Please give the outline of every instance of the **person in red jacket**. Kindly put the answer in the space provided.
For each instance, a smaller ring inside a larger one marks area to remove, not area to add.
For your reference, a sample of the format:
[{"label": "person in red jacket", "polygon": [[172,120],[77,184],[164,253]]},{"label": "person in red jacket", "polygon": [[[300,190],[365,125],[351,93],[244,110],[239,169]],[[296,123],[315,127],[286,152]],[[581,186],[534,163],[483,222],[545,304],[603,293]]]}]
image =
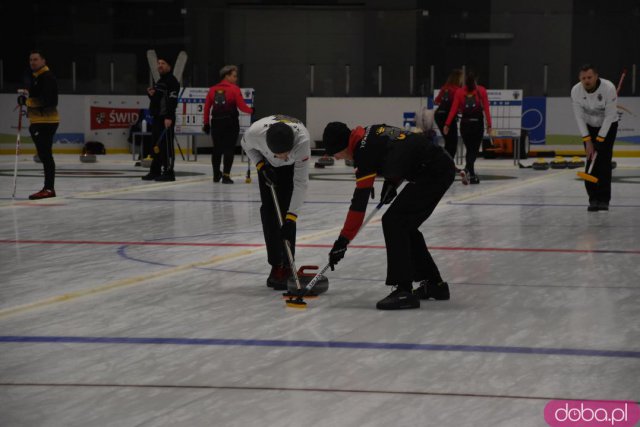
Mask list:
[{"label": "person in red jacket", "polygon": [[[211,135],[213,144],[212,163],[214,177],[213,182],[219,182],[222,178],[222,183],[229,184],[233,183],[230,177],[230,173],[234,157],[234,151],[239,133],[239,116],[238,109],[252,115],[254,110],[246,104],[237,83],[238,79],[238,68],[234,65],[226,65],[220,71],[221,82],[211,87],[206,98],[204,110],[203,127],[204,132]],[[224,159],[223,171],[220,171],[220,166],[223,155]]]},{"label": "person in red jacket", "polygon": [[458,142],[457,117],[454,117],[451,127],[451,131],[444,135],[443,130],[451,109],[456,92],[460,89],[463,82],[463,75],[461,69],[454,69],[449,75],[447,81],[441,88],[434,102],[438,107],[434,115],[434,119],[441,133],[443,134],[445,142],[445,150],[449,153],[452,158],[455,158]]},{"label": "person in red jacket", "polygon": [[461,114],[460,127],[460,131],[466,150],[466,160],[465,170],[471,184],[479,184],[480,181],[475,171],[474,165],[484,133],[484,121],[486,118],[487,128],[487,133],[491,135],[491,117],[489,109],[489,103],[486,89],[482,86],[477,84],[475,74],[471,71],[467,73],[465,80],[465,86],[456,92],[451,109],[447,118],[443,131],[446,136],[451,131],[451,127],[454,117],[459,113]]}]

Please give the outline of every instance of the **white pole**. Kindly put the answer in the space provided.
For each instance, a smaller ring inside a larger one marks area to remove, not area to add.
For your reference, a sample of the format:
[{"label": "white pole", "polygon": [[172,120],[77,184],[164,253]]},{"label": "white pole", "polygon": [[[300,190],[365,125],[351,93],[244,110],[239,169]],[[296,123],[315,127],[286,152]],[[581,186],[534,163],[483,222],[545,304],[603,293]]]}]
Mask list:
[{"label": "white pole", "polygon": [[76,92],[77,87],[76,74],[76,62],[74,61],[72,61],[72,91],[75,92]]},{"label": "white pole", "polygon": [[113,92],[115,91],[115,78],[114,74],[115,68],[114,63],[112,60],[110,63],[110,91]]},{"label": "white pole", "polygon": [[433,93],[435,89],[434,83],[435,85],[435,78],[434,73],[435,75],[435,67],[434,65],[430,65],[430,90],[429,95],[433,94]]},{"label": "white pole", "polygon": [[504,67],[503,78],[504,85],[503,89],[507,89],[508,87],[508,65],[504,63]]},{"label": "white pole", "polygon": [[415,66],[411,65],[409,67],[409,95],[413,95],[414,89],[414,67]]},{"label": "white pole", "polygon": [[350,66],[351,65],[347,64],[345,66],[345,95],[347,95],[348,97],[350,90]]}]

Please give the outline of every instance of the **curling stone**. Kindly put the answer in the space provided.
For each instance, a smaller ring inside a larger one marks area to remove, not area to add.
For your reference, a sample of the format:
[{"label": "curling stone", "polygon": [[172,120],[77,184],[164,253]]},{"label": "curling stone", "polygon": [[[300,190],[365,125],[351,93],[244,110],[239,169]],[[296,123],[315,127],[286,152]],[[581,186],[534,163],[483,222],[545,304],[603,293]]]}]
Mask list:
[{"label": "curling stone", "polygon": [[549,169],[549,163],[544,160],[545,159],[539,158],[532,164],[532,168],[535,170],[545,170]]},{"label": "curling stone", "polygon": [[325,168],[325,165],[319,162],[315,162],[314,167],[317,168]]},{"label": "curling stone", "polygon": [[153,159],[151,156],[147,156],[147,157],[141,160],[141,166],[146,168],[150,168]]},{"label": "curling stone", "polygon": [[354,162],[353,160],[345,159],[345,165],[348,166],[352,167],[354,166]]},{"label": "curling stone", "polygon": [[36,153],[33,157],[34,162],[38,163],[42,163],[38,155]]},{"label": "curling stone", "polygon": [[616,168],[617,167],[617,163],[616,161],[612,161],[611,164],[611,166],[612,170]]},{"label": "curling stone", "polygon": [[560,156],[556,156],[550,163],[550,167],[553,169],[564,169],[568,166],[567,162],[564,157]]},{"label": "curling stone", "polygon": [[580,157],[574,156],[572,159],[567,162],[567,167],[570,169],[580,168],[585,166],[585,162]]},{"label": "curling stone", "polygon": [[332,157],[326,156],[318,159],[319,160],[315,163],[321,164],[325,166],[333,166],[335,162],[334,158]]},{"label": "curling stone", "polygon": [[[312,266],[306,265],[298,268],[298,277],[302,287],[306,286],[316,275],[315,270],[318,270],[319,266]],[[318,295],[327,292],[329,286],[329,282],[325,275],[321,275],[320,278],[308,294],[310,296]],[[289,293],[296,294],[297,290],[296,282],[294,277],[290,276],[287,283]]]},{"label": "curling stone", "polygon": [[84,153],[79,156],[81,162],[84,163],[95,163],[97,160],[96,155],[91,153]]}]

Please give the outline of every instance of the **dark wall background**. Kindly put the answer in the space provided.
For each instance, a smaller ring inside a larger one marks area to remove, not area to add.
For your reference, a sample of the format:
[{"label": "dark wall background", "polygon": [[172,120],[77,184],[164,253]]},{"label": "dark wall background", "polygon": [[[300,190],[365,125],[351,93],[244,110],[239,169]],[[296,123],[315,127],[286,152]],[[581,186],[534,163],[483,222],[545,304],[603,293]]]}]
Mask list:
[{"label": "dark wall background", "polygon": [[[479,73],[481,84],[501,89],[504,84],[504,65],[508,65],[508,88],[523,88],[526,95],[567,96],[582,62],[598,64],[602,76],[617,82],[622,68],[630,70],[622,94],[632,96],[631,66],[640,62],[640,2],[636,0],[539,0],[535,2],[516,2],[508,0],[460,0],[454,3],[428,0],[317,0],[313,1],[295,0],[97,0],[58,2],[35,0],[28,2],[0,2],[1,92],[14,92],[20,85],[30,49],[41,48],[47,53],[49,66],[57,73],[62,93],[94,93],[143,94],[150,81],[145,51],[152,47],[174,58],[183,48],[190,56],[183,79],[186,86],[208,86],[218,81],[218,70],[228,62],[240,65],[241,86],[255,87],[258,115],[285,113],[304,118],[306,96],[379,96],[378,71],[382,67],[382,96],[406,96],[425,95],[441,85],[451,69],[464,66]],[[471,40],[458,37],[462,33],[509,33],[514,37],[503,40]],[[548,85],[543,87],[543,68],[548,66]],[[75,61],[76,85],[72,82],[72,65]],[[111,63],[114,70],[114,83],[111,87]],[[349,69],[349,90],[347,94],[347,65]],[[311,86],[311,64],[314,78]]]}]

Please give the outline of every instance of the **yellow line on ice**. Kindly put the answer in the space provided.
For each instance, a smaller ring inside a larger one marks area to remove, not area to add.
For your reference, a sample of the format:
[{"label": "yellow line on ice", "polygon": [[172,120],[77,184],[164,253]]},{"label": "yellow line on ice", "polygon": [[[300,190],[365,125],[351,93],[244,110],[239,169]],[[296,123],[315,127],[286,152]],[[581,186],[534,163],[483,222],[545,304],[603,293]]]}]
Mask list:
[{"label": "yellow line on ice", "polygon": [[[263,246],[256,248],[244,249],[226,254],[217,256],[207,260],[185,264],[153,273],[122,279],[95,287],[55,296],[38,301],[4,309],[0,309],[0,318],[2,318],[32,310],[78,299],[89,296],[98,294],[147,282],[152,279],[162,278],[194,268],[208,266],[254,254],[265,250]],[[448,201],[462,201],[499,192],[504,190],[527,185],[538,182],[563,173],[568,174],[565,170],[554,173],[546,173],[539,177],[533,178],[517,183],[512,182],[496,187],[467,195],[452,198]],[[341,230],[342,226],[341,226],[299,237],[298,241],[307,241],[326,236]]]},{"label": "yellow line on ice", "polygon": [[55,296],[31,303],[0,310],[0,318],[5,317],[34,309],[52,305],[58,303],[67,302],[88,296],[143,283],[153,279],[164,277],[179,273],[192,268],[213,265],[232,259],[253,254],[253,253],[264,250],[263,246],[258,248],[245,249],[227,254],[216,256],[207,260],[185,264],[175,267],[156,272],[118,280],[95,287],[91,288],[67,293]]}]

